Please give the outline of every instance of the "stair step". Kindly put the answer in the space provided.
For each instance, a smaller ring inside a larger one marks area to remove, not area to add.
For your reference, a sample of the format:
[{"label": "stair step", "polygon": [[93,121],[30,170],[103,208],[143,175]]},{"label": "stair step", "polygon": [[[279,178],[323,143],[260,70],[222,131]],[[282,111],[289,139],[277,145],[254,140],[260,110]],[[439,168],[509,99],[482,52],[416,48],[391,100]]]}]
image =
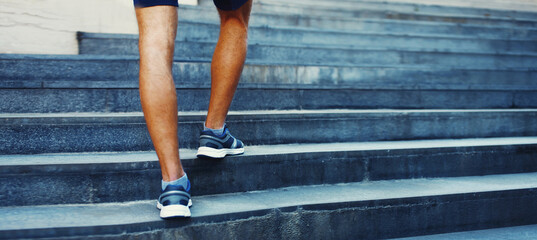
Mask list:
[{"label": "stair step", "polygon": [[507,4],[498,0],[454,0],[443,6],[417,0],[413,3],[394,2],[407,0],[342,0],[336,4],[320,0],[255,0],[252,14],[247,62],[227,123],[234,135],[247,144],[245,154],[219,160],[197,159],[195,155],[210,91],[210,63],[219,30],[219,18],[211,0],[199,0],[200,6],[180,6],[177,44],[173,66],[179,106],[179,142],[182,162],[192,181],[194,206],[192,218],[166,221],[159,218],[155,200],[160,192],[161,171],[140,108],[138,89],[138,62],[137,35],[78,33],[80,56],[0,55],[0,108],[0,239],[28,238],[155,239],[209,239],[234,238],[255,239],[261,236],[270,239],[378,239],[411,237],[415,239],[464,238],[479,236],[535,237],[537,226],[513,227],[537,222],[537,44],[537,3],[510,2],[516,11],[468,7],[478,2],[485,7]]},{"label": "stair step", "polygon": [[[251,27],[249,31],[249,45],[277,45],[301,48],[309,47],[320,48],[334,46],[349,49],[357,48],[362,49],[386,48],[395,50],[428,51],[483,53],[526,53],[537,52],[537,48],[534,43],[536,39],[521,39],[513,40],[467,36],[439,35],[412,33],[404,33],[352,32],[317,30],[312,30],[292,28],[283,28]],[[138,35],[126,34],[81,33],[78,34],[79,44],[79,50],[81,54],[107,54],[111,55],[123,53],[129,54],[138,53],[137,45]],[[220,29],[217,24],[182,22],[178,28],[177,44],[188,44],[192,42],[216,43]]]},{"label": "stair step", "polygon": [[[255,10],[262,11],[267,7],[273,7],[268,9],[273,9],[277,6],[281,7],[286,6],[290,8],[309,10],[313,9],[318,11],[323,10],[330,12],[341,12],[342,15],[357,16],[349,13],[358,13],[375,11],[382,12],[391,12],[421,15],[446,16],[492,19],[498,19],[535,20],[537,17],[537,12],[525,11],[513,11],[497,10],[481,8],[475,8],[419,4],[400,3],[390,2],[366,1],[339,1],[338,4],[332,4],[318,0],[299,0],[290,2],[282,0],[258,0],[254,6]],[[209,5],[211,1],[201,0],[201,5]]]},{"label": "stair step", "polygon": [[[248,46],[247,62],[253,61],[268,64],[303,65],[332,66],[354,66],[362,64],[387,65],[393,65],[397,64],[408,65],[417,64],[431,66],[441,66],[459,68],[496,68],[531,69],[537,66],[537,53],[528,52],[522,53],[475,52],[463,51],[449,51],[418,49],[408,50],[400,49],[360,47],[345,48],[341,46],[290,46],[273,44],[269,45],[254,44]],[[123,39],[108,38],[99,40],[94,39],[81,49],[81,54],[114,55],[138,55],[137,38]],[[209,42],[176,42],[174,57],[188,59],[201,59],[209,62],[214,51],[215,43]]]},{"label": "stair step", "polygon": [[[406,13],[423,14],[457,16],[468,16],[492,18],[499,18],[532,20],[537,18],[537,12],[524,9],[507,11],[503,9],[489,9],[487,5],[483,3],[480,8],[460,6],[451,6],[435,4],[431,4],[429,0],[427,3],[412,2],[408,3],[391,1],[339,1],[337,5],[317,0],[299,0],[290,2],[281,0],[261,0],[254,3],[254,10],[261,11],[266,5],[270,6],[274,5],[279,6],[291,6],[297,8],[311,8],[345,12],[354,11],[385,11]],[[210,1],[202,0],[199,2],[203,5],[210,5]]]},{"label": "stair step", "polygon": [[434,235],[420,236],[404,238],[390,239],[393,240],[439,240],[443,239],[462,240],[472,239],[473,240],[488,240],[492,239],[513,240],[530,240],[534,239],[537,234],[537,225],[524,225],[526,226],[521,226],[489,229],[460,232],[448,233]]},{"label": "stair step", "polygon": [[[537,29],[517,28],[506,28],[491,26],[478,26],[456,25],[441,23],[435,24],[416,22],[404,22],[389,20],[357,20],[355,25],[361,27],[354,29],[321,29],[304,27],[288,26],[249,25],[249,43],[272,43],[275,41],[287,43],[324,44],[352,44],[346,39],[352,39],[355,45],[361,43],[363,37],[378,37],[394,39],[408,37],[406,38],[427,39],[432,38],[467,41],[470,40],[477,40],[497,42],[509,42],[510,39],[515,43],[522,43],[525,41],[537,39]],[[219,37],[219,23],[207,22],[201,22],[184,20],[179,22],[178,27],[177,40],[182,41],[213,41]],[[91,38],[98,35],[84,32],[80,32],[78,37]],[[114,36],[114,34],[104,34],[102,35]],[[369,41],[368,44],[374,44],[374,41]]]},{"label": "stair step", "polygon": [[[377,64],[365,63],[352,66],[344,65],[335,66],[291,65],[283,63],[268,64],[255,60],[248,60],[240,83],[252,83],[317,84],[323,86],[329,86],[337,84],[374,83],[381,81],[385,83],[403,83],[402,86],[437,83],[442,85],[463,86],[457,89],[466,89],[468,85],[504,85],[500,89],[507,88],[511,85],[516,87],[509,89],[525,89],[529,85],[535,85],[534,77],[537,71],[536,67],[517,69],[498,66],[494,67],[479,67],[472,65],[458,68],[454,67],[434,66],[423,64]],[[83,82],[73,86],[77,88],[85,86],[93,88],[97,88],[102,81],[117,83],[108,87],[128,88],[137,87],[138,75],[138,56],[82,55],[32,55],[2,54],[0,58],[0,87],[5,88],[13,87],[18,88],[24,87],[37,88],[45,87],[60,88],[70,88],[70,84],[61,82],[77,80]],[[207,85],[210,78],[210,61],[206,59],[195,58],[191,60],[176,57],[173,68],[177,88],[185,85],[200,84],[200,80],[205,80]],[[434,79],[417,79],[421,75],[434,76]],[[457,75],[444,76],[452,72]],[[25,80],[30,80],[38,82],[25,82]]]},{"label": "stair step", "polygon": [[[305,4],[298,5],[294,2],[289,2],[276,4],[254,5],[251,16],[252,24],[272,26],[281,25],[285,22],[295,24],[301,21],[307,26],[317,28],[328,27],[329,19],[345,20],[370,19],[387,19],[414,22],[426,22],[433,23],[444,22],[460,24],[468,24],[486,26],[537,28],[537,21],[533,18],[514,19],[510,17],[494,17],[466,15],[462,14],[421,13],[379,9],[362,9],[356,10],[328,9],[324,7],[317,7]],[[201,21],[218,22],[218,14],[211,2],[200,6],[179,6],[180,13],[179,20]],[[318,21],[310,21],[314,19]]]},{"label": "stair step", "polygon": [[[238,111],[258,110],[321,109],[333,108],[362,109],[388,108],[395,109],[470,109],[485,108],[494,109],[517,108],[537,108],[537,90],[533,85],[525,89],[521,85],[518,90],[512,86],[507,86],[503,89],[497,89],[503,86],[469,86],[462,90],[466,86],[438,85],[430,84],[402,86],[398,84],[360,84],[356,86],[350,86],[288,85],[262,84],[240,84],[235,95],[231,110]],[[135,82],[73,82],[64,81],[51,83],[57,87],[31,88],[20,88],[12,87],[5,89],[0,89],[0,100],[6,104],[0,106],[0,112],[5,113],[114,112],[126,112],[141,111],[139,92]],[[210,88],[206,84],[181,86],[177,90],[179,111],[206,111],[208,104]],[[120,88],[119,84],[128,85],[128,88]],[[93,88],[85,84],[92,85],[99,85]],[[69,85],[61,89],[60,85]]]},{"label": "stair step", "polygon": [[[464,0],[454,0],[450,1],[436,0],[364,0],[368,2],[373,1],[377,2],[398,3],[417,4],[422,5],[445,6],[468,8],[474,8],[492,10],[499,10],[502,12],[512,12],[518,14],[526,12],[537,12],[537,4],[532,0],[507,1],[503,0],[474,0],[470,1]],[[352,0],[355,1],[365,1],[363,0]]]},{"label": "stair step", "polygon": [[[195,150],[181,148],[180,153],[183,165],[192,182],[194,195],[202,195],[260,190],[301,185],[329,184],[396,179],[469,176],[480,175],[518,173],[537,171],[534,160],[537,156],[537,137],[514,137],[507,138],[465,139],[338,143],[269,145],[247,146],[245,155],[230,157],[216,161],[195,158]],[[117,153],[80,153],[21,155],[0,155],[0,193],[0,206],[118,202],[153,199],[157,198],[160,191],[160,169],[155,152],[121,152]],[[128,184],[134,181],[139,184]]]},{"label": "stair step", "polygon": [[[537,109],[461,110],[447,110],[310,110],[258,111],[231,111],[226,121],[234,134],[248,145],[342,142],[400,140],[451,138],[467,138],[533,136],[537,135]],[[150,150],[152,146],[142,113],[59,113],[55,114],[0,114],[0,152],[7,154],[26,154],[59,152],[136,151]],[[179,145],[186,148],[197,148],[199,133],[205,118],[205,112],[179,112]]]},{"label": "stair step", "polygon": [[252,192],[193,197],[192,218],[167,221],[159,219],[155,200],[119,203],[45,206],[8,207],[0,208],[0,237],[8,238],[70,237],[86,235],[105,235],[109,238],[126,237],[134,233],[138,237],[177,236],[196,237],[206,239],[231,237],[239,235],[247,239],[259,237],[261,228],[266,238],[277,239],[284,237],[303,239],[386,238],[469,230],[537,223],[537,173],[525,173],[520,174],[449,178],[400,180],[294,187]]},{"label": "stair step", "polygon": [[[432,109],[445,108],[466,109],[489,108],[537,108],[537,82],[532,80],[537,78],[537,71],[530,71],[499,69],[457,69],[438,67],[400,65],[390,66],[364,66],[348,67],[273,65],[266,65],[251,63],[245,66],[232,110],[304,109],[349,108],[427,108]],[[0,55],[0,101],[7,104],[0,105],[0,113],[79,112],[126,112],[141,111],[138,89],[138,66],[137,57],[121,56],[95,56],[91,55],[69,56],[37,55]],[[210,62],[179,61],[174,63],[174,75],[178,96],[179,111],[194,111],[207,110],[210,85]]]},{"label": "stair step", "polygon": [[[435,34],[456,35],[469,35],[482,37],[503,38],[529,38],[534,39],[537,35],[537,28],[510,26],[482,25],[478,24],[445,22],[406,21],[391,19],[374,19],[352,18],[344,18],[340,16],[331,17],[323,16],[317,16],[308,14],[302,15],[293,15],[262,13],[256,13],[254,10],[250,22],[251,27],[295,27],[311,29],[380,32],[407,34],[410,33]],[[214,8],[205,8],[186,6],[180,6],[179,24],[186,22],[200,22],[218,24],[219,18]]]}]

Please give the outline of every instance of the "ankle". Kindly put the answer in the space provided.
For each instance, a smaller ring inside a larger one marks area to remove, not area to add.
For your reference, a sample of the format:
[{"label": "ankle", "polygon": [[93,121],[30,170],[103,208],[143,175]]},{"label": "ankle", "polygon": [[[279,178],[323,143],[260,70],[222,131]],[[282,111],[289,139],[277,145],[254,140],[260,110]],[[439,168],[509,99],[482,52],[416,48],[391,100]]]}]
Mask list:
[{"label": "ankle", "polygon": [[208,127],[207,124],[204,124],[204,131],[210,131],[216,135],[219,136],[223,134],[225,129],[225,122],[221,127],[215,128]]},{"label": "ankle", "polygon": [[163,191],[168,185],[180,186],[183,186],[184,189],[188,191],[189,185],[188,181],[189,183],[188,177],[186,173],[183,173],[185,174],[181,177],[177,179],[170,181],[166,181],[162,180],[161,183],[161,187]]},{"label": "ankle", "polygon": [[217,123],[209,122],[206,121],[204,124],[204,128],[213,129],[220,129],[224,128],[225,124],[225,122],[221,123]]}]

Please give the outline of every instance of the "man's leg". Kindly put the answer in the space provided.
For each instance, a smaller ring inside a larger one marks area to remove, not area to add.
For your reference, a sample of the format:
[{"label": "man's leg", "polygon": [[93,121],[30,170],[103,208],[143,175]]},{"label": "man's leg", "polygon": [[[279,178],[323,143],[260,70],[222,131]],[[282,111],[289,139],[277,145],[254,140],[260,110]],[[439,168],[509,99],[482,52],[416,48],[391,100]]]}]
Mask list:
[{"label": "man's leg", "polygon": [[172,181],[177,179],[184,175],[179,156],[178,149],[177,128],[178,118],[176,90],[173,80],[171,71],[172,67],[174,47],[177,25],[177,8],[172,6],[153,6],[155,7],[137,8],[136,13],[139,25],[140,75],[139,81],[142,107],[150,135],[154,144],[162,169],[162,176],[164,181]]},{"label": "man's leg", "polygon": [[170,194],[170,192],[184,191],[187,195],[190,187],[179,158],[177,131],[178,118],[176,90],[172,75],[172,68],[174,49],[177,27],[177,7],[161,5],[148,7],[136,7],[136,13],[139,29],[140,75],[139,79],[141,102],[148,129],[156,151],[162,171],[163,187],[163,193],[159,199],[159,208],[161,208],[161,217],[190,216],[190,211],[184,202],[189,201],[190,197],[182,193]]},{"label": "man's leg", "polygon": [[218,10],[221,22],[219,39],[214,52],[211,68],[211,76],[212,80],[210,101],[206,123],[206,127],[213,129],[219,129],[223,127],[231,103],[241,75],[247,51],[247,43],[248,23],[252,4],[252,0],[250,0],[236,10],[230,11]]},{"label": "man's leg", "polygon": [[[224,128],[226,117],[241,75],[247,51],[247,41],[248,23],[252,2],[252,0],[249,0],[236,10],[224,10],[218,9],[221,22],[219,39],[214,52],[211,67],[211,76],[212,80],[210,102],[204,130],[200,137],[200,145],[197,156],[199,157],[222,158],[228,155],[242,154],[244,151],[244,144],[230,134],[228,130]],[[226,7],[231,2],[218,1],[214,2]],[[239,4],[240,0],[232,1],[232,5]]]}]

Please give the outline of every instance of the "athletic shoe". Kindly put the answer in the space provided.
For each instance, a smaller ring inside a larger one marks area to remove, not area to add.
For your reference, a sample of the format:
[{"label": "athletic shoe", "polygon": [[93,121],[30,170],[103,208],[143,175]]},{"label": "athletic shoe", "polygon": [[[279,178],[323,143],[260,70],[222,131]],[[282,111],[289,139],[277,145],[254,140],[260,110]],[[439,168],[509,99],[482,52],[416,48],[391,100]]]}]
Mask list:
[{"label": "athletic shoe", "polygon": [[236,155],[244,153],[244,144],[239,140],[234,137],[230,134],[229,129],[225,125],[223,134],[219,137],[210,130],[205,130],[201,132],[200,139],[200,146],[198,149],[197,156],[201,158],[205,157],[212,158],[223,158],[227,155]]},{"label": "athletic shoe", "polygon": [[189,207],[193,206],[192,205],[191,197],[189,192],[190,190],[190,182],[188,182],[188,186],[186,190],[181,186],[168,185],[162,193],[159,198],[157,202],[157,208],[160,209],[160,218],[186,217],[190,217],[191,213]]}]

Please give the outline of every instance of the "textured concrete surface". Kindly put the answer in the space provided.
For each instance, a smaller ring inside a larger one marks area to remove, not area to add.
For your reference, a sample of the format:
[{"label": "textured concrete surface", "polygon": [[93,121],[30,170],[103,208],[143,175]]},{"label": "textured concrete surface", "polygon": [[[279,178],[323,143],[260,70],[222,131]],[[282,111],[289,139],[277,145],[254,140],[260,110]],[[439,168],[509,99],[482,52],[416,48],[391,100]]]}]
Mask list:
[{"label": "textured concrete surface", "polygon": [[89,31],[113,33],[138,33],[132,2],[117,0],[97,0],[90,3],[80,0],[31,0],[23,2],[12,0],[1,0],[2,9],[0,17],[3,21],[0,25],[0,53],[29,53],[52,54],[77,54],[78,46],[76,39],[76,31]]},{"label": "textured concrete surface", "polygon": [[[436,48],[401,50],[387,46],[377,47],[361,47],[345,48],[337,45],[329,46],[289,46],[273,43],[269,45],[254,44],[248,46],[247,59],[272,64],[276,63],[287,64],[333,66],[351,66],[367,64],[377,65],[416,64],[446,66],[460,68],[498,68],[529,69],[537,65],[537,55],[530,49],[519,53],[487,52],[477,52],[462,50],[457,51],[441,50]],[[96,54],[137,55],[137,39],[103,39],[92,44],[91,42],[85,43],[90,46],[82,47],[83,53]],[[210,60],[216,44],[202,42],[182,42],[175,45],[175,57],[186,59],[196,58]]]},{"label": "textured concrete surface", "polygon": [[[383,36],[387,38],[402,37],[414,37],[417,39],[426,39],[436,37],[440,39],[463,40],[469,40],[479,38],[483,40],[502,40],[508,42],[511,40],[525,40],[534,39],[537,30],[532,28],[506,28],[491,26],[459,25],[444,23],[437,23],[433,24],[424,22],[408,21],[385,21],[370,19],[361,19],[356,22],[355,29],[342,30],[337,28],[333,29],[281,26],[276,25],[270,26],[262,26],[252,25],[249,29],[249,42],[254,43],[258,42],[283,41],[288,38],[287,44],[307,43],[312,44],[343,43],[343,45],[352,45],[352,42],[341,41],[353,37],[352,40],[358,44],[361,40],[357,36]],[[177,41],[214,41],[218,38],[219,24],[207,22],[199,22],[183,20],[179,23],[178,28]],[[78,37],[89,38],[96,36],[91,33],[80,32]],[[114,34],[105,34],[104,36],[117,36]],[[122,36],[129,36],[132,34],[118,34]],[[320,39],[316,39],[312,37],[320,37]]]},{"label": "textured concrete surface", "polygon": [[[329,17],[324,15],[300,14],[291,15],[285,14],[255,13],[254,11],[250,26],[275,26],[300,27],[333,30],[336,29],[350,31],[384,31],[398,33],[414,32],[419,31],[424,33],[465,34],[471,35],[476,34],[480,36],[487,36],[507,33],[503,36],[530,36],[526,34],[534,35],[536,31],[532,28],[528,28],[513,26],[505,26],[493,24],[485,25],[465,22],[464,24],[448,19],[439,22],[431,21],[400,21],[396,19],[376,18],[346,18],[339,16],[333,16]],[[197,14],[200,8],[180,7],[180,22],[190,21],[203,22],[218,23],[218,18],[217,14],[212,13],[209,8],[203,9],[204,15]],[[493,33],[489,31],[497,31],[497,33]]]},{"label": "textured concrete surface", "polygon": [[[78,54],[78,44],[76,38],[76,31],[88,31],[108,33],[139,33],[134,12],[132,1],[116,0],[97,0],[90,2],[79,0],[30,0],[22,2],[14,0],[0,0],[1,9],[0,14],[0,33],[0,53],[21,53],[44,54]],[[178,0],[183,4],[197,4],[197,0]]]},{"label": "textured concrete surface", "polygon": [[[276,111],[242,111],[230,112],[227,122],[232,132],[248,145],[300,143],[350,142],[420,139],[500,137],[533,136],[537,135],[537,113],[536,109],[490,110],[449,110],[298,110]],[[64,114],[1,114],[0,150],[3,154],[61,152],[116,151],[137,151],[150,150],[152,145],[141,113],[68,113]],[[197,148],[199,135],[205,116],[205,112],[180,112],[179,117],[179,145],[186,148]]]},{"label": "textured concrete surface", "polygon": [[[506,224],[530,224],[536,221],[535,214],[537,210],[536,199],[537,175],[534,173],[522,174],[451,178],[387,181],[285,188],[265,191],[206,196],[194,198],[193,217],[188,220],[164,221],[159,219],[154,201],[106,204],[0,208],[0,235],[9,238],[111,234],[129,233],[170,228],[164,231],[179,232],[186,231],[187,236],[215,236],[216,232],[210,230],[215,225],[211,223],[227,222],[216,227],[227,232],[235,227],[232,220],[244,219],[243,223],[250,224],[257,222],[256,216],[264,216],[267,221],[281,220],[282,216],[295,215],[297,221],[273,223],[266,226],[274,234],[279,234],[278,228],[285,227],[296,232],[291,236],[306,239],[310,237],[332,237],[338,239],[353,237],[369,238],[394,237],[409,234],[454,231],[463,228],[472,229],[505,225],[497,220],[508,218],[513,220]],[[245,236],[254,236],[260,233],[253,230],[243,229]],[[384,222],[374,226],[362,224],[373,220]],[[464,205],[465,212],[452,213],[452,209],[460,209]],[[526,204],[526,208],[522,209],[516,204]],[[497,206],[504,206],[498,210]],[[149,233],[152,237],[156,233]]]},{"label": "textured concrete surface", "polygon": [[[339,5],[332,5],[333,7],[310,5],[312,4],[297,1],[289,2],[278,1],[281,3],[259,5],[257,8],[263,12],[252,14],[252,23],[256,25],[285,25],[285,22],[295,24],[325,28],[329,26],[330,20],[324,22],[324,19],[335,18],[339,20],[352,19],[386,19],[412,21],[439,22],[448,22],[462,24],[490,25],[506,27],[535,27],[537,23],[533,18],[527,18],[515,19],[507,17],[499,17],[479,15],[458,14],[454,13],[446,14],[436,13],[432,12],[428,13],[398,11],[397,9],[390,11],[386,11],[384,6],[378,6],[371,8],[357,9],[335,9]],[[214,8],[210,1],[200,0],[201,7],[180,7],[180,10],[183,14],[179,16],[179,19],[218,22],[218,16],[216,13],[212,14],[208,12]],[[304,15],[309,17],[304,18],[303,21],[296,21]],[[196,15],[200,10],[208,14]],[[294,18],[295,21],[290,21]],[[317,18],[320,16],[324,18]]]},{"label": "textured concrete surface", "polygon": [[[305,64],[295,65],[280,63],[276,64],[255,60],[248,60],[242,78],[242,83],[284,83],[305,84],[320,83],[326,87],[335,84],[351,83],[357,87],[361,87],[360,83],[374,85],[375,80],[385,84],[389,83],[399,87],[405,86],[411,89],[416,85],[428,84],[449,89],[450,85],[459,86],[458,90],[471,89],[476,85],[486,90],[486,85],[502,85],[509,89],[509,85],[519,86],[523,85],[534,86],[535,71],[527,71],[533,68],[520,70],[505,68],[495,68],[473,65],[462,68],[452,68],[422,64],[411,65],[405,64],[396,64],[382,65],[364,64],[353,66],[342,65],[338,66],[328,63],[322,64],[318,66]],[[9,55],[0,55],[0,71],[2,88],[19,88],[23,87],[36,88],[48,87],[65,88],[103,87],[116,88],[135,88],[138,75],[138,57],[130,56],[80,55],[76,56],[62,55]],[[204,82],[208,87],[209,79],[209,62],[201,59],[189,59],[175,58],[173,69],[177,87],[194,83],[200,84]],[[512,82],[508,81],[507,76],[513,77]],[[31,85],[36,80],[37,84]]]},{"label": "textured concrete surface", "polygon": [[[5,33],[0,40],[4,49],[0,48],[2,53],[38,53],[61,54],[73,54],[77,52],[77,48],[74,31],[124,32],[133,33],[137,31],[131,2],[107,1],[101,1],[95,2],[90,5],[86,4],[86,8],[78,8],[79,2],[75,1],[31,1],[23,6],[11,4],[13,1],[3,0],[5,10],[2,15],[8,24],[2,27]],[[305,11],[311,14],[320,12],[309,8],[322,8],[324,13],[339,17],[349,16],[367,18],[394,18],[405,19],[410,18],[414,15],[427,20],[438,18],[444,14],[460,14],[459,19],[437,19],[437,21],[447,20],[468,22],[465,17],[476,22],[475,18],[498,18],[534,19],[535,13],[516,11],[507,12],[487,9],[464,8],[449,6],[433,6],[424,4],[388,3],[371,1],[351,2],[341,2],[337,8],[332,5],[325,6],[322,2],[314,1],[293,1],[292,3],[280,1],[262,1],[254,4],[254,16],[258,13],[269,12],[285,13],[286,15],[299,14]],[[211,12],[212,15],[217,16],[211,1],[201,1],[208,8],[195,11]],[[39,41],[25,36],[31,31],[33,36],[39,36]],[[194,20],[199,20],[204,18],[194,15],[188,18]],[[521,5],[530,10],[532,5]],[[62,6],[60,9],[50,6]],[[389,14],[384,13],[389,10]]]},{"label": "textured concrete surface", "polygon": [[457,240],[461,239],[468,240],[532,240],[536,238],[537,234],[537,225],[526,225],[522,226],[501,228],[481,230],[462,232],[449,233],[443,234],[413,237],[393,239],[391,240],[440,240],[444,239],[448,240]]},{"label": "textured concrete surface", "polygon": [[[250,145],[245,155],[217,161],[195,159],[193,150],[182,150],[184,165],[192,180],[194,197],[193,219],[164,222],[159,219],[154,200],[159,192],[159,167],[148,136],[138,104],[136,35],[79,34],[81,53],[130,54],[126,55],[39,56],[35,55],[0,55],[0,144],[0,223],[0,238],[66,237],[72,239],[213,239],[230,238],[255,239],[261,236],[273,239],[372,239],[416,236],[504,227],[537,223],[537,167],[535,163],[537,127],[536,45],[529,43],[537,38],[537,13],[431,5],[384,2],[376,0],[344,0],[335,4],[320,0],[257,0],[252,15],[250,54],[236,101],[228,121],[233,133]],[[181,6],[177,55],[173,65],[180,107],[180,148],[195,148],[203,119],[209,84],[209,62],[217,32],[218,17],[211,0],[202,0],[199,7]],[[439,108],[443,110],[336,110],[341,108],[355,109],[372,108]],[[4,154],[60,152],[55,154],[11,155]],[[296,109],[288,111],[269,111],[265,109]]]},{"label": "textured concrete surface", "polygon": [[[232,158],[239,158],[243,156],[251,156],[279,154],[314,153],[348,151],[365,151],[388,150],[419,149],[425,149],[477,147],[509,146],[537,144],[537,137],[506,137],[504,138],[485,138],[429,140],[393,141],[371,142],[331,143],[307,144],[264,145],[248,146],[248,150],[242,155],[236,156]],[[10,166],[33,165],[49,165],[54,164],[63,165],[97,163],[123,163],[144,162],[157,157],[152,150],[151,152],[128,152],[106,153],[74,153],[52,154],[24,155],[1,155],[0,164],[4,167]],[[188,160],[194,160],[196,149],[180,149],[180,154],[183,159]],[[10,171],[4,171],[5,174]]]},{"label": "textured concrete surface", "polygon": [[[193,194],[200,195],[261,190],[292,186],[344,183],[376,180],[466,176],[531,172],[537,171],[534,161],[536,157],[537,140],[534,136],[524,138],[507,138],[381,142],[302,144],[259,146],[248,146],[245,155],[215,161],[195,159],[195,150],[181,150],[181,156],[183,165],[188,173],[193,185]],[[0,156],[0,206],[116,202],[153,199],[160,193],[160,169],[154,152],[102,153],[19,155],[10,155]]]},{"label": "textured concrete surface", "polygon": [[[249,45],[272,45],[276,44],[299,47],[309,47],[337,46],[341,48],[349,48],[358,47],[368,49],[385,48],[420,51],[421,50],[432,50],[450,52],[489,53],[499,53],[503,52],[520,53],[536,52],[537,48],[531,39],[508,40],[499,38],[477,38],[473,36],[462,36],[427,34],[409,32],[404,34],[390,33],[369,33],[317,30],[313,29],[251,27],[249,31]],[[137,44],[137,35],[100,34],[92,33],[82,33],[78,36],[80,42],[79,49],[81,54],[111,54],[126,53],[134,55],[138,51]],[[176,46],[193,42],[211,42],[215,44],[218,38],[219,26],[215,24],[186,23],[179,24]]]},{"label": "textured concrete surface", "polygon": [[[346,86],[336,85],[330,88],[304,85],[294,85],[284,86],[276,84],[243,84],[239,86],[233,103],[231,107],[231,111],[266,110],[310,109],[423,109],[472,109],[487,108],[491,109],[514,108],[537,108],[537,86],[519,91],[512,89],[517,86],[510,86],[511,89],[500,90],[481,90],[477,89],[461,90],[441,89],[443,90],[422,89],[414,85],[407,88],[417,87],[416,89],[394,89],[399,87],[387,83],[385,89],[378,89],[385,87],[380,83],[375,86],[366,85],[359,89],[350,89]],[[141,111],[138,88],[107,88],[103,87],[96,88],[85,87],[80,89],[72,88],[28,88],[22,89],[16,88],[0,89],[0,101],[6,103],[0,107],[0,113],[47,113],[70,112],[137,112]],[[199,88],[177,88],[179,111],[206,111],[209,99],[209,89],[202,84]],[[502,86],[489,86],[489,88],[499,88]],[[446,88],[457,88],[457,86],[446,86]]]},{"label": "textured concrete surface", "polygon": [[439,0],[375,0],[373,1],[390,2],[397,2],[415,4],[435,5],[448,6],[453,6],[475,8],[482,8],[502,10],[509,10],[528,11],[533,12],[537,11],[537,4],[532,0],[518,0],[514,1],[498,0],[474,0],[470,1],[460,0],[445,1]]},{"label": "textured concrete surface", "polygon": [[[323,8],[331,10],[350,11],[363,10],[365,11],[380,10],[402,12],[421,14],[432,14],[456,16],[501,17],[529,19],[533,19],[537,14],[537,9],[520,9],[517,11],[505,11],[505,9],[497,10],[488,8],[488,5],[484,4],[479,8],[470,8],[466,6],[469,4],[483,1],[468,1],[464,4],[460,1],[450,1],[451,4],[435,4],[430,1],[416,1],[404,3],[404,1],[380,1],[376,0],[370,1],[342,1],[337,4],[332,4],[318,0],[299,0],[291,2],[283,0],[262,0],[258,1],[260,8],[268,5],[291,6],[300,6],[306,8]],[[520,2],[511,2],[503,1],[504,6],[520,4]],[[201,0],[199,4],[206,5],[211,1]],[[534,6],[537,4],[524,4],[530,6]]]}]

